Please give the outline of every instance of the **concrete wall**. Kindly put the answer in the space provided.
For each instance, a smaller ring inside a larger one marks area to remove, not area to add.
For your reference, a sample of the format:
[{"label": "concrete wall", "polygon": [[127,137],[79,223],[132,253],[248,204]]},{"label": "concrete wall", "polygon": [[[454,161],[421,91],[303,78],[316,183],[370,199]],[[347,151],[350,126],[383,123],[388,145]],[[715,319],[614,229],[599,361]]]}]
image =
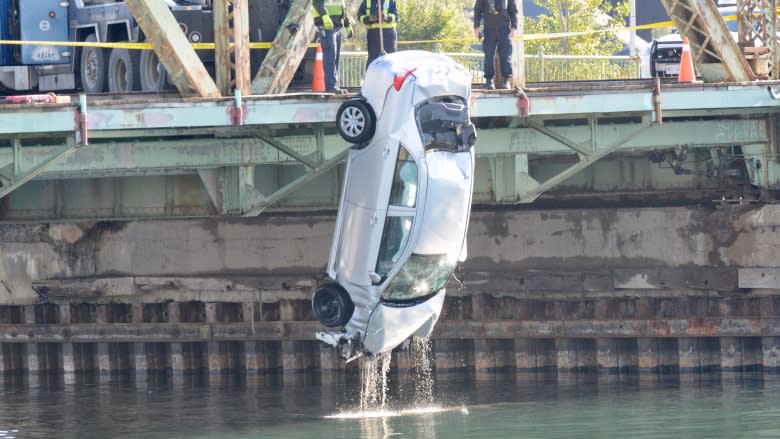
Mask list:
[{"label": "concrete wall", "polygon": [[[465,271],[555,270],[559,272],[608,269],[637,269],[717,267],[776,267],[780,258],[780,206],[768,205],[761,207],[692,208],[686,207],[525,211],[481,211],[473,213],[468,236],[469,253]],[[334,214],[262,217],[254,219],[189,220],[37,225],[0,225],[0,277],[6,281],[58,279],[127,275],[136,276],[317,275],[325,270],[331,242]]]},{"label": "concrete wall", "polygon": [[[734,206],[716,209],[686,207],[526,211],[508,210],[474,212],[469,233],[470,257],[450,284],[442,315],[432,335],[436,370],[465,369],[570,370],[629,371],[779,370],[780,366],[780,232],[780,206]],[[207,220],[0,226],[0,374],[61,370],[67,377],[88,370],[104,376],[120,371],[169,371],[175,375],[206,370],[212,376],[228,370],[244,370],[247,374],[270,370],[299,371],[344,369],[334,350],[313,340],[320,327],[311,312],[310,292],[327,264],[334,214],[267,216],[249,220]],[[409,363],[401,353],[396,360],[399,366]]]}]

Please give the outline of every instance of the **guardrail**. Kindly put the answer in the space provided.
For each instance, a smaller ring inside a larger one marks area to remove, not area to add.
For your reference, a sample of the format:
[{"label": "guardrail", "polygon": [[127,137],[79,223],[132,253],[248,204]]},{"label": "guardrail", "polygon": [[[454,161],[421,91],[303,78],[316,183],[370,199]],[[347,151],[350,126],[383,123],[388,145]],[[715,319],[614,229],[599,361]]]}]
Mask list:
[{"label": "guardrail", "polygon": [[[534,55],[525,54],[525,64],[526,82],[542,82],[588,80],[635,79],[640,77],[640,61],[638,57],[624,56],[584,56],[546,55],[542,52]],[[340,86],[357,88],[361,86],[366,64],[367,52],[341,52],[339,75]],[[445,53],[465,67],[471,72],[474,84],[484,84],[483,71],[483,53]]]}]

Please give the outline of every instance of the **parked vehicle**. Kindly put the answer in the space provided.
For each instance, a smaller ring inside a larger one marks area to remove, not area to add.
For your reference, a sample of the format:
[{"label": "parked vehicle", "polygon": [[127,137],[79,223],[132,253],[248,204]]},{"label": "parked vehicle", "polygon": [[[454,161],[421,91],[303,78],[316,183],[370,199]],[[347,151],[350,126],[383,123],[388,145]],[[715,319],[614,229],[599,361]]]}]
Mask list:
[{"label": "parked vehicle", "polygon": [[[166,72],[153,51],[118,48],[109,49],[94,47],[75,48],[50,44],[34,45],[0,45],[0,90],[28,90],[51,91],[81,89],[90,94],[107,91],[121,93],[139,90],[158,91],[165,89],[169,83]],[[144,42],[146,38],[124,2],[120,0],[0,0],[0,39],[6,40],[54,42]],[[173,14],[189,41],[194,43],[213,42],[213,17],[211,0],[163,0]],[[249,2],[250,41],[272,41],[286,9],[279,0],[263,0]],[[213,71],[213,51],[197,51],[202,61]],[[252,55],[252,66],[258,67],[266,51],[255,50]]]},{"label": "parked vehicle", "polygon": [[343,358],[349,360],[362,355],[375,356],[388,352],[413,336],[428,337],[439,317],[445,294],[445,286],[457,263],[465,259],[467,230],[473,185],[475,128],[468,117],[471,77],[468,71],[444,55],[420,51],[403,51],[380,57],[369,65],[360,95],[342,104],[337,114],[337,126],[342,138],[356,145],[349,152],[334,236],[327,271],[328,281],[315,290],[312,301],[314,313],[321,323],[335,331],[316,333],[317,338],[339,349]]},{"label": "parked vehicle", "polygon": [[[642,77],[677,77],[679,73],[680,63],[682,55],[683,38],[675,29],[672,33],[656,39],[652,41],[648,48],[640,56],[642,63]],[[722,17],[730,17],[736,15],[736,6],[733,0],[723,0],[718,3],[718,9]],[[735,40],[737,39],[737,22],[729,19],[726,23],[728,28]]]}]

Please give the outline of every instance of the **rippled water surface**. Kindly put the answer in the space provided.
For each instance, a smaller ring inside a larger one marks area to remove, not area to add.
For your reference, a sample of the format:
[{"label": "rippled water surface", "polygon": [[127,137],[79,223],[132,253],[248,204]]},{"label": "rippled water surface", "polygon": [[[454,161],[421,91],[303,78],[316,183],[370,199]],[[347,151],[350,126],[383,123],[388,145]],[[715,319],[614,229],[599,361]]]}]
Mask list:
[{"label": "rippled water surface", "polygon": [[391,376],[383,408],[361,410],[361,373],[326,378],[311,376],[263,376],[238,379],[156,378],[142,384],[122,378],[106,382],[82,377],[74,384],[65,384],[55,379],[7,379],[0,391],[0,438],[185,438],[461,438],[780,438],[780,375],[742,374],[665,376],[625,375],[620,376],[517,374],[484,375],[484,379],[469,375],[436,375],[433,387],[433,398],[419,403],[419,391],[414,380]]}]

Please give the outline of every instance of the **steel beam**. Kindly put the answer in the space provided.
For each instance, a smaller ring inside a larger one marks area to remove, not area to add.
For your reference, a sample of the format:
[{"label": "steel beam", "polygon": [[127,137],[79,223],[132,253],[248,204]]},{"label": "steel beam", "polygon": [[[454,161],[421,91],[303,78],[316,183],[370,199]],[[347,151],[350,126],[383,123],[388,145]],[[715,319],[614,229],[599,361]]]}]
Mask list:
[{"label": "steel beam", "polygon": [[258,203],[249,207],[248,211],[242,216],[246,217],[257,216],[276,202],[309,183],[315,179],[329,171],[336,166],[346,158],[348,150],[344,150],[342,153],[302,176],[265,198]]},{"label": "steel beam", "polygon": [[755,80],[755,76],[739,47],[732,37],[713,0],[661,0],[668,14],[681,34],[688,37],[693,57],[698,70],[706,82],[738,82]]},{"label": "steel beam", "polygon": [[175,18],[165,2],[157,0],[126,0],[125,2],[151,44],[158,58],[163,65],[182,96],[215,97],[221,96],[219,90],[181,30]]},{"label": "steel beam", "polygon": [[71,145],[64,148],[60,148],[60,150],[36,166],[28,172],[14,175],[14,180],[0,187],[0,199],[1,199],[21,186],[44,172],[49,168],[74,153],[74,152],[82,146],[70,141]]},{"label": "steel beam", "polygon": [[271,47],[261,65],[252,83],[252,94],[272,94],[285,93],[306,52],[309,43],[314,35],[314,23],[310,13],[311,5],[311,0],[292,0],[289,11],[274,39]]},{"label": "steel beam", "polygon": [[615,151],[643,132],[647,130],[650,126],[643,126],[623,139],[608,147],[601,149],[596,152],[581,156],[580,161],[558,174],[534,187],[528,192],[524,194],[519,194],[521,203],[529,203],[533,201],[544,192],[556,186],[584,169],[605,156]]},{"label": "steel beam", "polygon": [[[148,130],[173,130],[183,136],[205,127],[235,129],[231,115],[235,101],[229,97],[210,100],[191,99],[177,100],[150,100],[93,102],[90,107],[88,127],[91,138],[112,137],[111,131],[117,131],[117,137],[144,136]],[[763,84],[663,86],[661,96],[661,106],[665,118],[765,114],[778,113],[780,106]],[[543,89],[527,92],[533,104],[529,116],[538,119],[585,119],[595,115],[600,118],[650,115],[655,110],[652,87],[620,92],[587,88],[560,91]],[[344,99],[307,95],[284,95],[286,96],[244,98],[242,102],[246,109],[245,125],[295,125],[334,123],[337,111]],[[34,108],[0,107],[0,136],[9,135],[32,136],[74,132],[74,106],[54,105]],[[474,96],[471,101],[471,118],[518,117],[518,97],[512,94],[485,94]]]},{"label": "steel beam", "polygon": [[[83,147],[81,153],[54,164],[38,177],[39,179],[180,174],[214,168],[247,165],[289,165],[299,162],[312,169],[318,167],[320,162],[309,157],[322,154],[324,160],[333,157],[348,147],[336,134],[326,135],[319,142],[313,133],[294,136],[272,136],[271,132],[257,128],[247,128],[240,137],[205,137],[176,140],[141,139],[137,141],[103,138]],[[598,124],[595,129],[584,125],[556,127],[544,126],[545,133],[540,132],[541,122],[534,120],[535,127],[480,129],[476,152],[478,157],[512,156],[518,154],[567,154],[572,152],[571,145],[590,144],[594,137],[602,144],[614,144],[642,127],[640,123]],[[692,148],[766,144],[770,142],[766,119],[731,119],[676,121],[653,126],[622,145],[621,150],[649,151],[686,145]],[[28,146],[21,148],[0,148],[0,169],[10,169],[23,163],[27,166],[35,166],[44,162],[62,147],[56,146]],[[579,153],[588,154],[590,150],[582,148]]]},{"label": "steel beam", "polygon": [[223,96],[230,96],[234,89],[239,90],[242,96],[250,95],[251,87],[249,33],[248,0],[216,0],[213,5],[215,46],[215,68],[217,85]]}]

